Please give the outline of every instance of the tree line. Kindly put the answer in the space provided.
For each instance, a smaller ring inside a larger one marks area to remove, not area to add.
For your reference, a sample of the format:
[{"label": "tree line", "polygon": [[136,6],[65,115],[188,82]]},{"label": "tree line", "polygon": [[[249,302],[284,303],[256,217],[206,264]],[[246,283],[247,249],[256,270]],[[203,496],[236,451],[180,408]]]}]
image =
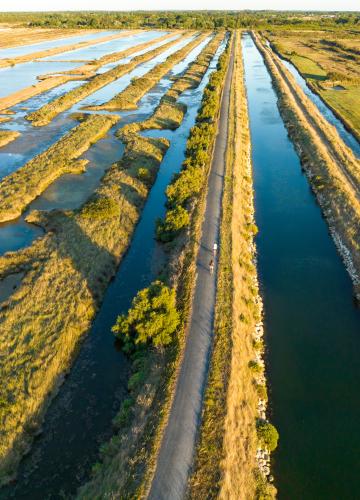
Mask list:
[{"label": "tree line", "polygon": [[274,26],[288,28],[327,28],[336,29],[344,27],[349,28],[360,26],[360,13],[337,12],[333,13],[305,12],[245,11],[198,11],[120,12],[116,11],[88,12],[46,12],[0,13],[0,23],[14,23],[32,27],[57,28],[116,29],[138,28],[189,29],[201,29],[270,28]]}]

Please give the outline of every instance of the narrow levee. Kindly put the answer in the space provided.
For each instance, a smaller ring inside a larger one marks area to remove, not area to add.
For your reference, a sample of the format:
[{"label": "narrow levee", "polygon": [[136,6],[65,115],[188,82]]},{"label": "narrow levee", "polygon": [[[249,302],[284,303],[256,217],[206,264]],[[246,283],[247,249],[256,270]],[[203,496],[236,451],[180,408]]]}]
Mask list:
[{"label": "narrow levee", "polygon": [[272,419],[280,434],[279,448],[274,455],[273,471],[279,498],[353,498],[357,487],[360,438],[357,428],[360,415],[360,397],[356,383],[360,375],[360,314],[352,300],[352,283],[337,252],[306,178],[302,173],[299,159],[289,139],[277,107],[277,98],[263,60],[249,35],[245,35],[243,42],[244,64],[249,107],[257,223],[259,227],[259,234],[257,238],[258,266],[264,302],[268,376]]},{"label": "narrow levee", "polygon": [[227,76],[225,80],[217,133],[209,178],[205,213],[202,229],[201,241],[196,263],[196,271],[197,275],[192,304],[192,310],[183,357],[176,385],[174,397],[157,459],[155,471],[148,498],[152,500],[185,498],[189,476],[194,456],[198,426],[200,422],[204,392],[212,343],[215,300],[216,292],[216,273],[209,272],[209,262],[212,256],[213,243],[218,241],[221,212],[223,181],[225,170],[225,157],[229,108],[230,88],[234,55],[232,49]]},{"label": "narrow levee", "polygon": [[[140,289],[148,285],[158,274],[163,262],[163,253],[154,239],[156,219],[165,213],[165,190],[175,172],[180,170],[184,155],[186,142],[190,129],[194,124],[204,88],[208,81],[209,73],[213,71],[224,44],[214,58],[198,88],[185,92],[181,99],[189,108],[180,127],[176,131],[161,130],[160,136],[170,139],[170,146],[163,160],[155,183],[148,198],[128,252],[121,264],[115,279],[110,285],[92,328],[67,379],[48,410],[41,435],[33,445],[31,453],[24,459],[19,471],[18,483],[0,491],[0,498],[30,498],[34,500],[46,498],[67,498],[75,493],[78,486],[87,479],[96,460],[100,444],[112,435],[112,420],[126,394],[129,371],[128,361],[117,349],[110,330],[118,315],[128,309],[132,299]],[[168,82],[167,78],[162,80],[163,89],[156,88],[141,101],[146,106],[139,106],[137,119],[155,106]],[[104,148],[111,147],[111,137],[96,144],[87,154],[93,157],[104,155]],[[176,73],[185,67],[185,62],[173,69]],[[121,124],[132,119],[130,112]],[[193,59],[200,49],[192,53]]]}]

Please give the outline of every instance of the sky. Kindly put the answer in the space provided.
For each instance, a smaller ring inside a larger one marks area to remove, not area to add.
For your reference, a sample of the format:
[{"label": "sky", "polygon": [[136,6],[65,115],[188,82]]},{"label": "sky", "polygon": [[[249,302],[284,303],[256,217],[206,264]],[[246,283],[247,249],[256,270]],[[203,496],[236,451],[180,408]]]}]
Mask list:
[{"label": "sky", "polygon": [[360,11],[360,0],[151,0],[100,0],[57,0],[15,0],[13,3],[8,0],[0,0],[0,11],[27,11],[72,10],[183,10],[199,10],[203,9],[210,10],[236,10],[249,9],[256,10],[261,9],[284,10],[323,10],[325,11],[336,10],[346,11],[344,10]]}]

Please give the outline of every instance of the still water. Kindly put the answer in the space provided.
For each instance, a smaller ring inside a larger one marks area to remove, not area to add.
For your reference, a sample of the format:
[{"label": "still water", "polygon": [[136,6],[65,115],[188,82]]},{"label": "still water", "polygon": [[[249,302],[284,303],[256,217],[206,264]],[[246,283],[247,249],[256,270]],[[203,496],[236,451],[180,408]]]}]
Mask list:
[{"label": "still water", "polygon": [[243,40],[244,61],[250,120],[257,224],[260,228],[257,239],[258,265],[264,303],[267,352],[267,373],[270,389],[271,417],[280,434],[279,448],[274,455],[273,471],[280,499],[353,499],[358,497],[358,478],[360,462],[360,434],[358,430],[360,418],[360,314],[353,302],[351,281],[328,233],[327,226],[306,179],[302,173],[299,159],[289,139],[277,107],[277,98],[268,72],[261,56],[250,37],[246,35]]}]

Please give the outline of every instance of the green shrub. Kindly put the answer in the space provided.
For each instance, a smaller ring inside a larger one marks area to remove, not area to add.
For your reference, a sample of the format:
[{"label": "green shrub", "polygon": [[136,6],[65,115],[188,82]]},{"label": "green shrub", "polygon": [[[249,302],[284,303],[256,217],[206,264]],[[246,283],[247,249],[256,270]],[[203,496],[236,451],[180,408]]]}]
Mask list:
[{"label": "green shrub", "polygon": [[118,203],[114,200],[110,198],[102,196],[103,197],[94,197],[91,201],[87,202],[82,211],[82,216],[92,218],[111,218],[116,216],[119,217],[120,213],[120,209]]},{"label": "green shrub", "polygon": [[[152,343],[155,347],[164,346],[170,343],[173,335],[179,323],[179,315],[176,308],[176,300],[175,291],[160,281],[155,281],[149,287],[139,291],[133,300],[132,305],[127,314],[119,316],[116,323],[112,329],[116,336],[123,341],[125,350],[130,351],[134,345]],[[141,372],[133,375],[134,379],[129,385],[129,390],[133,390],[138,382]]]},{"label": "green shrub", "polygon": [[260,373],[263,369],[261,365],[256,361],[255,360],[251,360],[250,362],[249,360],[248,366],[251,370],[252,372],[256,373]]},{"label": "green shrub", "polygon": [[187,226],[190,222],[190,217],[188,211],[180,206],[178,206],[173,209],[167,211],[166,216],[164,221],[158,219],[156,233],[159,240],[164,242],[171,241],[178,233],[182,229]]},{"label": "green shrub", "polygon": [[137,172],[137,177],[138,179],[146,184],[149,184],[151,181],[151,176],[150,171],[146,168],[139,168]]},{"label": "green shrub", "polygon": [[172,207],[183,204],[190,198],[194,195],[199,193],[203,185],[203,171],[199,168],[195,167],[191,167],[187,169],[180,172],[180,173],[168,187],[166,191],[169,206]]},{"label": "green shrub", "polygon": [[257,435],[261,445],[265,446],[270,452],[275,450],[277,446],[279,437],[278,431],[276,429],[271,423],[261,420],[259,420],[256,427],[257,431]]},{"label": "green shrub", "polygon": [[133,398],[128,398],[123,401],[120,410],[114,418],[113,420],[113,424],[115,428],[119,429],[124,426],[125,426],[129,423],[132,412],[132,407],[133,409],[134,402]]},{"label": "green shrub", "polygon": [[260,399],[267,401],[268,399],[267,389],[265,385],[257,384],[256,387],[257,393]]}]

